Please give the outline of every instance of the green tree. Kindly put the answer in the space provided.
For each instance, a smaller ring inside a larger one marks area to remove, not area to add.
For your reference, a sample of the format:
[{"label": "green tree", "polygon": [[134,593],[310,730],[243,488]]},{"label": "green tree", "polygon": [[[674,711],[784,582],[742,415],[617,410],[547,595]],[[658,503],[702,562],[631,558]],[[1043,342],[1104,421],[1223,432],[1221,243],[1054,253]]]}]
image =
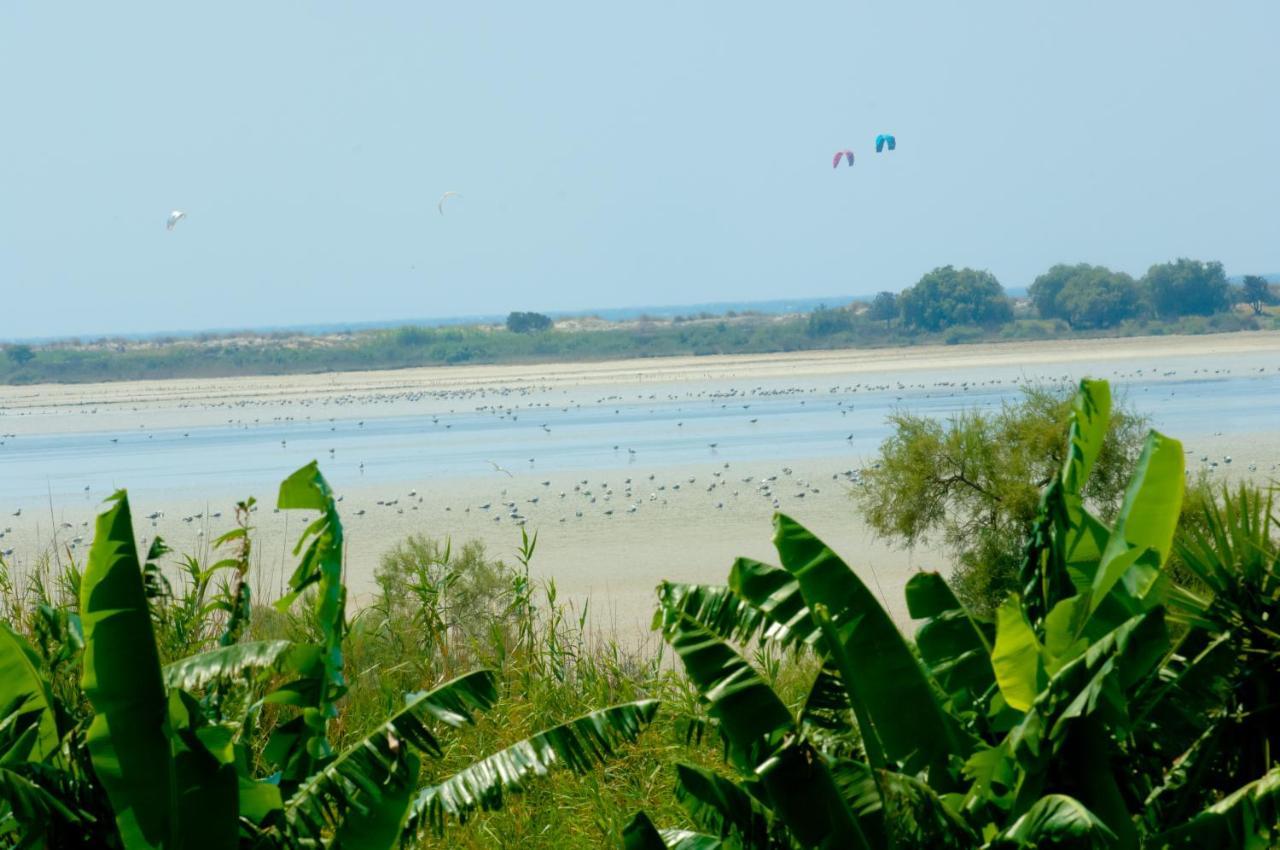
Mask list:
[{"label": "green tree", "polygon": [[1247,275],[1243,279],[1239,294],[1239,301],[1246,304],[1252,308],[1255,315],[1261,315],[1263,311],[1263,306],[1274,303],[1275,297],[1267,280],[1259,275]]},{"label": "green tree", "polygon": [[1082,263],[1074,265],[1058,264],[1037,278],[1028,290],[1028,294],[1041,317],[1061,319],[1078,328],[1092,328],[1113,326],[1139,313],[1142,301],[1141,289],[1129,275],[1106,268]]},{"label": "green tree", "polygon": [[1221,263],[1197,261],[1179,257],[1175,262],[1153,265],[1142,281],[1157,315],[1162,318],[1175,318],[1186,315],[1208,315],[1228,309],[1230,305],[1230,288]]},{"label": "green tree", "polygon": [[868,310],[868,318],[874,321],[883,321],[888,326],[890,322],[898,316],[899,312],[898,298],[893,292],[883,291],[876,295],[872,301]]},{"label": "green tree", "polygon": [[945,266],[933,270],[899,296],[902,318],[907,324],[929,331],[938,331],[956,325],[994,326],[1006,323],[1012,319],[1012,306],[997,280],[991,272]]},{"label": "green tree", "polygon": [[1142,299],[1140,287],[1133,278],[1121,272],[1112,272],[1102,267],[1091,267],[1088,272],[1077,275],[1068,281],[1059,294],[1057,300],[1063,318],[1074,328],[1101,328],[1110,327],[1139,314]]},{"label": "green tree", "polygon": [[[1061,467],[1064,451],[1060,435],[1071,412],[1072,396],[1064,389],[1033,387],[1025,389],[1022,397],[994,411],[965,410],[946,422],[900,410],[890,416],[891,434],[882,444],[876,461],[862,472],[862,486],[854,492],[858,507],[876,533],[906,546],[939,542],[956,558],[957,566],[953,583],[962,599],[976,610],[989,614],[1015,585],[1025,538],[1037,514],[1040,490]],[[1090,477],[1086,495],[1106,517],[1116,510],[1129,471],[1141,447],[1144,420],[1123,407],[1114,414],[1103,452]]]},{"label": "green tree", "polygon": [[19,366],[25,365],[35,357],[35,353],[30,345],[19,344],[6,347],[6,354],[13,363]]},{"label": "green tree", "polygon": [[828,308],[824,305],[820,305],[809,315],[806,327],[806,334],[811,337],[824,337],[851,330],[852,326],[852,316],[849,310],[840,308]]},{"label": "green tree", "polygon": [[534,312],[524,312],[516,311],[509,314],[506,321],[507,330],[517,333],[531,333],[544,331],[550,329],[553,325],[553,320],[546,315]]}]

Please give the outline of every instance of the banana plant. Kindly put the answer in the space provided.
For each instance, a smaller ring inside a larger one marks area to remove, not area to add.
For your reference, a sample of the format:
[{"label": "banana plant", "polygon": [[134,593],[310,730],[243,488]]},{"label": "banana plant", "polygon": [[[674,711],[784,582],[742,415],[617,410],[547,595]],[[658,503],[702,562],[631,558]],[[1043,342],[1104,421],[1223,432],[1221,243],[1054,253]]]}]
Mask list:
[{"label": "banana plant", "polygon": [[[1185,480],[1181,444],[1155,431],[1149,435],[1115,520],[1108,525],[1090,512],[1084,489],[1110,420],[1110,391],[1105,382],[1083,381],[1075,402],[1062,472],[1045,488],[1023,565],[1023,592],[1012,594],[989,623],[964,610],[939,574],[917,574],[906,585],[908,612],[921,623],[913,643],[904,638],[855,572],[810,532],[785,514],[774,517],[780,567],[739,559],[724,586],[662,584],[655,623],[685,666],[711,722],[725,739],[732,776],[678,769],[676,792],[696,830],[660,830],[640,812],[624,835],[630,848],[851,846],[1028,848],[1041,846],[1115,848],[1182,846],[1270,846],[1278,833],[1274,698],[1280,648],[1273,626],[1280,589],[1280,557],[1272,502],[1243,492],[1206,508],[1203,531],[1177,544],[1181,563],[1199,579],[1200,589],[1177,587],[1165,566],[1174,547]],[[805,706],[794,717],[735,648],[759,641],[814,654],[821,663]],[[806,783],[766,781],[777,762],[793,751],[807,754]],[[798,790],[811,802],[801,810],[787,796]]]},{"label": "banana plant", "polygon": [[[228,586],[219,603],[227,621],[215,648],[162,665],[151,604],[163,592],[158,572],[138,557],[127,495],[117,492],[97,520],[94,540],[78,591],[84,646],[81,686],[92,712],[86,723],[59,723],[70,714],[56,703],[38,656],[16,632],[0,624],[0,846],[75,846],[145,849],[342,847],[391,848],[481,809],[501,808],[505,796],[558,765],[582,772],[613,756],[622,743],[635,740],[655,715],[657,703],[645,699],[595,711],[484,758],[456,775],[423,783],[424,762],[442,756],[447,735],[497,703],[496,674],[484,668],[405,697],[404,703],[360,739],[338,751],[329,733],[346,687],[343,659],[346,592],[341,580],[342,528],[332,493],[314,462],[292,474],[281,486],[279,508],[315,511],[294,552],[300,557],[281,610],[306,603],[317,641],[239,641],[248,614],[246,583]],[[261,754],[251,750],[252,734],[267,705],[293,716],[275,725]],[[248,533],[226,538],[247,556]]]}]

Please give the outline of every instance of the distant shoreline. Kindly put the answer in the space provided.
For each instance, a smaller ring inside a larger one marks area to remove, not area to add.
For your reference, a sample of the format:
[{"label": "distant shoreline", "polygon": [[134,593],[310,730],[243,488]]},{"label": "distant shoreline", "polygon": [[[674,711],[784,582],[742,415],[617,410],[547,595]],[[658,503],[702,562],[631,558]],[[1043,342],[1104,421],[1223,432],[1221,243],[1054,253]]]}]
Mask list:
[{"label": "distant shoreline", "polygon": [[1109,329],[1076,329],[1059,319],[1038,319],[1023,315],[994,327],[952,326],[928,333],[896,321],[871,320],[868,306],[856,304],[844,309],[784,314],[739,313],[641,317],[619,322],[586,316],[557,321],[553,329],[519,333],[495,324],[442,327],[415,326],[322,335],[292,334],[249,334],[162,340],[72,340],[38,346],[7,345],[0,360],[0,385],[26,386],[162,379],[192,380],[261,376],[302,376],[439,367],[456,368],[483,366],[546,368],[554,364],[615,363],[691,357],[728,356],[767,357],[820,352],[929,350],[945,346],[954,356],[986,346],[1030,343],[1102,345],[1118,340],[1183,338],[1280,330],[1280,313],[1253,314],[1240,310],[1169,320],[1133,319]]},{"label": "distant shoreline", "polygon": [[475,364],[344,371],[290,375],[250,375],[0,386],[0,409],[14,411],[110,405],[176,405],[186,401],[232,401],[245,398],[312,399],[323,396],[415,390],[444,391],[489,386],[583,387],[624,383],[674,383],[696,380],[760,380],[804,376],[883,374],[982,367],[1086,362],[1092,360],[1120,361],[1157,356],[1182,358],[1226,354],[1274,356],[1280,368],[1280,331],[1249,331],[1217,334],[970,343],[963,345],[926,345],[768,353],[630,358],[544,363]]}]

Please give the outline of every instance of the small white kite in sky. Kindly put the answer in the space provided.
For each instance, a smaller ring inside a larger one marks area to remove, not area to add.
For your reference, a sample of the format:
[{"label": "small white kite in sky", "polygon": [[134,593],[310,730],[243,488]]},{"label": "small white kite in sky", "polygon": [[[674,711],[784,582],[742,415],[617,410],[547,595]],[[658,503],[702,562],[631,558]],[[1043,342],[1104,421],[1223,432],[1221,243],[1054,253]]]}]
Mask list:
[{"label": "small white kite in sky", "polygon": [[444,205],[446,201],[451,198],[459,198],[461,197],[460,193],[453,191],[446,191],[441,197],[438,202],[437,207],[442,216],[444,213]]},{"label": "small white kite in sky", "polygon": [[172,231],[179,221],[186,217],[186,213],[179,210],[173,210],[169,215],[166,222],[166,229]]}]

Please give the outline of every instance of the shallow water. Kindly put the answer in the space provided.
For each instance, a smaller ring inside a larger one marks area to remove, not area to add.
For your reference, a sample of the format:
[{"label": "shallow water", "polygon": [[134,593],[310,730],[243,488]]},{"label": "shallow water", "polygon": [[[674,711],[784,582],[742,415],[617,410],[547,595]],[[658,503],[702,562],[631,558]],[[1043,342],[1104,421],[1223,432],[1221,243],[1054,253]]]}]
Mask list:
[{"label": "shallow water", "polygon": [[1280,423],[1280,366],[1251,354],[1219,357],[1128,361],[1122,373],[1096,363],[1025,370],[1017,366],[858,376],[856,380],[817,379],[687,382],[568,390],[492,389],[448,398],[390,394],[353,403],[300,407],[258,402],[236,406],[223,424],[150,428],[145,410],[135,415],[137,427],[56,432],[56,416],[44,421],[49,432],[5,437],[0,448],[0,506],[38,508],[95,502],[118,487],[167,499],[270,492],[285,475],[315,457],[337,490],[396,482],[504,476],[493,464],[520,476],[635,467],[662,468],[715,461],[756,462],[829,458],[836,468],[856,466],[887,434],[886,416],[896,408],[945,418],[968,406],[994,406],[1017,396],[1021,382],[1075,381],[1087,373],[1111,378],[1115,393],[1128,399],[1162,431],[1184,439],[1275,431]]}]

